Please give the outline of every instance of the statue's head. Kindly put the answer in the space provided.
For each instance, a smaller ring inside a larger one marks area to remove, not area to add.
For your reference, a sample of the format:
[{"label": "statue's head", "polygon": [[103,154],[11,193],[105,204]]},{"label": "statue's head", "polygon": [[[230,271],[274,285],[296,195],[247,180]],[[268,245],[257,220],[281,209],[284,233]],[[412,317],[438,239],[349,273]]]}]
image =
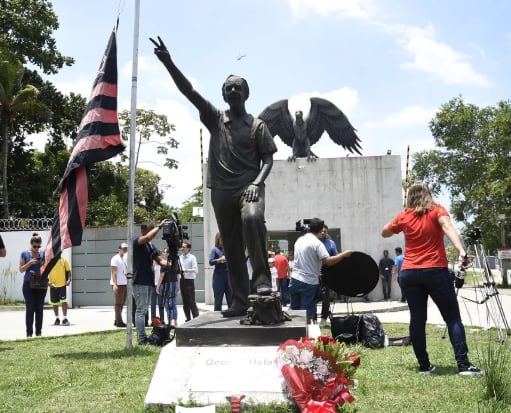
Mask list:
[{"label": "statue's head", "polygon": [[231,74],[227,78],[222,86],[222,95],[225,102],[229,103],[229,95],[238,96],[242,93],[243,102],[247,100],[249,96],[249,87],[247,81],[243,78],[239,76]]},{"label": "statue's head", "polygon": [[303,123],[303,112],[301,110],[297,110],[295,113],[295,117],[296,123],[301,124]]}]

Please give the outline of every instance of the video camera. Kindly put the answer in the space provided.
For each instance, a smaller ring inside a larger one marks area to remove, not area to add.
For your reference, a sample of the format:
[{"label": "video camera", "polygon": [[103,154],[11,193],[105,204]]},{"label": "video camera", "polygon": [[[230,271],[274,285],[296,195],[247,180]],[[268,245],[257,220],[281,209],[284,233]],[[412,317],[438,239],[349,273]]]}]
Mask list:
[{"label": "video camera", "polygon": [[295,231],[300,232],[301,232],[304,234],[309,233],[310,231],[309,225],[311,221],[311,219],[303,219],[303,223],[302,225],[302,220],[297,221],[295,224]]},{"label": "video camera", "polygon": [[188,234],[185,230],[189,228],[186,226],[181,224],[178,218],[177,214],[174,213],[172,219],[168,219],[163,223],[162,232],[162,239],[166,241],[169,248],[169,252],[177,254],[178,249],[182,246],[183,240],[188,238]]},{"label": "video camera", "polygon": [[464,235],[467,237],[466,242],[471,245],[475,243],[480,241],[482,238],[482,233],[480,228],[479,229],[478,227],[467,230]]},{"label": "video camera", "polygon": [[456,288],[459,289],[463,287],[465,280],[466,275],[466,271],[467,270],[459,268],[461,269],[450,270],[450,272],[453,278],[455,285]]}]

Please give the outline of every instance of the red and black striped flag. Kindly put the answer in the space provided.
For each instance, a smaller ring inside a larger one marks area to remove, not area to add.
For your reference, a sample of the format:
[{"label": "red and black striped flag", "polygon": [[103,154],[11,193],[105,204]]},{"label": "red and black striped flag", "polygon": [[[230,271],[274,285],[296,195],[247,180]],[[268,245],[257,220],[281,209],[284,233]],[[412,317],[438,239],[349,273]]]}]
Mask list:
[{"label": "red and black striped flag", "polygon": [[81,122],[78,136],[60,185],[61,193],[59,205],[54,217],[50,237],[45,248],[45,263],[43,267],[44,274],[48,274],[55,264],[64,249],[81,244],[88,201],[88,169],[91,164],[111,158],[124,150],[121,140],[117,111],[117,58],[116,29],[114,29],[109,40],[105,53],[103,57]]}]

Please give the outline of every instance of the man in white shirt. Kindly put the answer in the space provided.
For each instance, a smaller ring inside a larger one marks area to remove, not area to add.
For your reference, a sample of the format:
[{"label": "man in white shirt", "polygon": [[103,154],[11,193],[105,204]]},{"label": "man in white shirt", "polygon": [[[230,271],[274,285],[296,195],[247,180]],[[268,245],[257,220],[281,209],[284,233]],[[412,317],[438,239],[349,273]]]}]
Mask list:
[{"label": "man in white shirt", "polygon": [[314,218],[310,220],[309,227],[310,232],[299,237],[294,246],[294,263],[289,286],[290,300],[291,298],[290,309],[295,310],[306,310],[307,318],[308,323],[316,319],[316,297],[319,286],[319,278],[322,264],[329,266],[335,265],[343,259],[348,257],[352,254],[350,250],[345,251],[334,256],[330,256],[324,244],[320,239],[324,225],[324,221],[318,218]]},{"label": "man in white shirt", "polygon": [[123,256],[127,253],[128,247],[128,243],[122,243],[118,248],[118,254],[112,257],[111,262],[111,278],[110,283],[115,299],[114,309],[115,311],[115,318],[114,325],[118,327],[126,327],[126,325],[122,319],[122,310],[126,300],[127,292],[127,279],[125,274],[125,270],[123,262]]},{"label": "man in white shirt", "polygon": [[192,254],[190,252],[192,246],[190,242],[184,241],[182,245],[182,255],[179,257],[183,275],[180,282],[180,287],[183,305],[183,310],[185,314],[185,320],[190,321],[192,315],[194,318],[198,317],[199,313],[195,299],[195,288],[194,281],[198,272],[198,267],[196,257]]}]

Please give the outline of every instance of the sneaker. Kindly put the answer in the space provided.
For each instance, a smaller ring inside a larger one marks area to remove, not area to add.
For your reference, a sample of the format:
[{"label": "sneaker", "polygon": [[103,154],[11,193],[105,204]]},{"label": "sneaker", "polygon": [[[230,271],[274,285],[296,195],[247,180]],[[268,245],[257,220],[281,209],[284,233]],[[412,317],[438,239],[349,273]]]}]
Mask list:
[{"label": "sneaker", "polygon": [[65,326],[69,326],[70,324],[70,323],[66,317],[64,320],[63,318],[62,325]]},{"label": "sneaker", "polygon": [[115,323],[114,325],[117,327],[123,328],[127,327],[127,323],[126,325],[122,320],[120,321]]},{"label": "sneaker", "polygon": [[327,320],[325,318],[321,318],[319,325],[320,328],[324,328],[326,325]]},{"label": "sneaker", "polygon": [[429,375],[435,371],[435,366],[430,364],[427,368],[424,368],[420,367],[419,370],[419,374],[424,375]]},{"label": "sneaker", "polygon": [[471,364],[467,364],[463,365],[459,365],[458,367],[459,375],[464,376],[480,377],[484,374],[480,369],[476,367]]},{"label": "sneaker", "polygon": [[54,325],[60,325],[60,319],[58,318],[57,317],[54,323]]}]

